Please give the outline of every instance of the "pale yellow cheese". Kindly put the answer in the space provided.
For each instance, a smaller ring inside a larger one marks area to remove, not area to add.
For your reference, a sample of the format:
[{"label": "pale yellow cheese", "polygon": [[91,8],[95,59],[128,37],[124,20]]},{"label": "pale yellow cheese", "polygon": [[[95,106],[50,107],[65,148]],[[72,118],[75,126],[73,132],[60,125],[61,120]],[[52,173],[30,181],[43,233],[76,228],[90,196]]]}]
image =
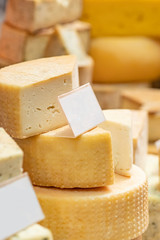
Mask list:
[{"label": "pale yellow cheese", "polygon": [[116,173],[121,174],[125,176],[130,176],[130,171],[132,167],[133,159],[133,153],[132,132],[132,115],[131,111],[127,110],[121,110],[117,109],[119,110],[105,110],[103,111],[106,121],[105,121],[98,126],[110,132],[111,132],[112,140],[113,152],[113,156],[115,171]]},{"label": "pale yellow cheese", "polygon": [[50,230],[41,226],[37,224],[35,224],[21,231],[9,238],[6,240],[53,240],[53,238],[52,234]]},{"label": "pale yellow cheese", "polygon": [[141,235],[146,229],[148,225],[148,190],[146,177],[143,171],[136,166],[133,166],[130,178],[124,177],[117,174],[115,177],[115,184],[113,185],[102,188],[97,188],[89,190],[85,189],[77,189],[73,190],[50,188],[34,187],[35,190],[40,203],[46,217],[42,224],[44,226],[49,228],[52,232],[56,240],[66,239],[67,240],[86,240],[90,239],[95,240],[116,240],[123,239],[128,240],[133,239]]},{"label": "pale yellow cheese", "polygon": [[56,135],[64,129],[62,128],[56,130],[34,137],[20,140],[16,140],[19,145],[23,149],[24,153],[24,167],[25,171],[29,172],[33,184],[40,186],[51,186],[63,188],[73,188],[77,187],[82,188],[99,187],[104,186],[108,184],[113,184],[114,180],[114,171],[112,153],[112,148],[111,137],[110,133],[102,129],[97,128],[90,131],[84,134],[77,138],[73,139],[57,137]]},{"label": "pale yellow cheese", "polygon": [[0,39],[0,55],[4,58],[6,58],[10,60],[10,62],[15,63],[41,58],[45,56],[45,52],[48,45],[50,39],[54,32],[53,28],[43,30],[38,32],[39,33],[31,34],[22,30],[20,30],[11,26],[6,23],[3,23],[2,28]]},{"label": "pale yellow cheese", "polygon": [[3,128],[0,128],[0,182],[2,182],[19,175],[22,173],[23,154],[22,150],[20,148],[12,138],[7,134]]},{"label": "pale yellow cheese", "polygon": [[88,56],[88,58],[87,56],[84,60],[80,61],[79,61],[78,65],[79,73],[79,81],[80,85],[83,85],[89,82],[91,83],[92,82],[93,72],[94,66],[94,62],[92,58]]},{"label": "pale yellow cheese", "polygon": [[147,111],[149,115],[149,141],[155,141],[159,139],[160,137],[160,127],[159,129],[160,123],[160,90],[158,89],[141,89],[136,90],[127,90],[122,93],[122,96],[121,107],[126,109],[142,109]]},{"label": "pale yellow cheese", "polygon": [[97,83],[111,83],[142,82],[150,82],[160,77],[160,67],[159,69],[160,61],[160,42],[155,40],[143,37],[109,37],[105,38],[96,38],[91,41],[91,47],[90,54],[95,62],[95,66],[94,70],[93,81]]},{"label": "pale yellow cheese", "polygon": [[32,32],[45,28],[50,27],[58,23],[65,23],[73,21],[77,19],[81,16],[82,10],[82,0],[47,0],[42,0],[44,1],[38,0],[10,0],[7,5],[6,14],[6,18],[5,16],[6,21],[15,27]]},{"label": "pale yellow cheese", "polygon": [[143,169],[145,169],[146,159],[147,154],[148,150],[148,116],[146,111],[139,111],[133,110],[132,113],[132,131],[133,141],[134,159],[134,163]]},{"label": "pale yellow cheese", "polygon": [[155,143],[149,143],[148,146],[148,154],[152,154],[157,155],[158,153],[157,147],[156,147]]},{"label": "pale yellow cheese", "polygon": [[61,57],[45,58],[22,63],[3,68],[0,71],[0,125],[6,129],[10,135],[16,138],[24,138],[35,135],[55,129],[66,124],[66,119],[58,103],[58,96],[79,86],[78,74],[78,70],[75,57],[73,56],[63,56]]}]

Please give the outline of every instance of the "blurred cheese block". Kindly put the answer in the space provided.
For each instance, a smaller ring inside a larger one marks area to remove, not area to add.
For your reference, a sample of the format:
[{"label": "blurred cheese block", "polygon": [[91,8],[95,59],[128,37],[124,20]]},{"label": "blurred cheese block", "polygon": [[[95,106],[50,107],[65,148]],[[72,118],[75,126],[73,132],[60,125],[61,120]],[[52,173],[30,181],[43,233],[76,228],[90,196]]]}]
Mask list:
[{"label": "blurred cheese block", "polygon": [[148,116],[146,111],[140,111],[136,110],[138,111],[132,111],[132,127],[133,141],[134,159],[134,163],[140,167],[144,170],[145,168],[147,152],[148,152]]},{"label": "blurred cheese block", "polygon": [[101,188],[95,188],[90,190],[84,189],[66,190],[68,189],[44,188],[36,187],[34,188],[43,210],[46,217],[42,224],[44,226],[49,228],[52,232],[56,240],[66,239],[67,240],[73,239],[80,240],[86,240],[90,239],[95,240],[115,240],[124,239],[128,240],[133,239],[141,235],[146,229],[148,225],[148,194],[146,177],[143,171],[136,166],[133,166],[130,178],[124,177],[117,174],[115,177],[115,184],[113,185]]},{"label": "blurred cheese block", "polygon": [[2,30],[0,40],[0,55],[5,58],[9,59],[11,62],[16,63],[20,62],[25,61],[41,58],[45,56],[45,51],[50,39],[54,32],[54,28],[46,29],[38,32],[34,34],[29,33],[25,31],[17,29],[11,26],[6,23],[5,22],[2,26]]},{"label": "blurred cheese block", "polygon": [[91,83],[92,81],[93,76],[94,62],[92,58],[88,56],[86,58],[81,61],[78,62],[79,76],[79,81],[80,85],[83,85],[89,82]]},{"label": "blurred cheese block", "polygon": [[71,90],[78,87],[78,70],[75,57],[73,56],[65,56],[61,57],[57,57],[34,60],[32,61],[21,63],[0,69],[0,126],[5,128],[12,137],[19,138],[24,138],[46,132],[65,125],[67,121],[58,103],[58,96]]},{"label": "blurred cheese block", "polygon": [[149,179],[153,176],[158,176],[159,174],[159,160],[158,155],[151,154],[147,154],[146,161],[145,172],[147,175]]},{"label": "blurred cheese block", "polygon": [[34,32],[40,29],[47,28],[52,26],[58,23],[65,23],[73,21],[77,19],[81,16],[82,10],[82,0],[49,0],[51,1],[45,0],[41,1],[33,0],[10,0],[7,5],[6,14],[5,20],[11,25],[20,29],[26,30],[30,32]]},{"label": "blurred cheese block", "polygon": [[97,98],[102,109],[116,109],[120,108],[121,100],[121,93],[124,89],[143,88],[147,88],[151,85],[148,83],[134,83],[116,84],[100,84],[93,83],[92,86],[93,89]]},{"label": "blurred cheese block", "polygon": [[139,238],[133,239],[136,240],[142,240],[142,236],[137,237]]},{"label": "blurred cheese block", "polygon": [[113,148],[113,157],[115,169],[115,172],[122,175],[126,176],[130,176],[130,172],[132,167],[133,159],[133,153],[132,132],[132,115],[131,111],[127,110],[105,110],[103,111],[106,121],[100,124],[99,127],[100,127],[110,132],[111,132]]},{"label": "blurred cheese block", "polygon": [[138,90],[127,90],[122,93],[121,107],[123,108],[132,109],[142,109],[147,111],[149,115],[149,140],[151,141],[155,141],[159,139],[160,139],[160,127],[159,129],[160,123],[160,90],[156,89],[140,89]]},{"label": "blurred cheese block", "polygon": [[156,147],[155,143],[149,143],[148,146],[148,153],[151,154],[157,155],[158,153],[157,147]]},{"label": "blurred cheese block", "polygon": [[137,35],[141,36],[143,35],[148,36],[152,36],[156,37],[159,36],[160,30],[159,21],[160,23],[160,2],[156,0],[131,0],[133,1],[119,0],[114,1],[112,0],[84,0],[84,6],[83,15],[82,19],[91,23],[93,30],[93,37],[110,36],[116,36]]},{"label": "blurred cheese block", "polygon": [[0,182],[2,182],[19,175],[22,173],[23,152],[22,151],[13,139],[7,134],[3,128],[0,128]]},{"label": "blurred cheese block", "polygon": [[1,56],[0,57],[0,68],[2,68],[10,65],[13,64],[10,60]]},{"label": "blurred cheese block", "polygon": [[53,240],[52,234],[50,230],[41,226],[37,224],[35,224],[21,231],[9,238],[6,240]]},{"label": "blurred cheese block", "polygon": [[110,37],[106,38],[96,38],[92,40],[90,53],[93,58],[95,62],[94,74],[93,79],[94,82],[109,83],[140,82],[147,82],[155,80],[160,76],[160,67],[159,69],[160,61],[160,42],[148,38],[142,37]]},{"label": "blurred cheese block", "polygon": [[79,137],[74,139],[57,137],[56,134],[60,132],[64,129],[62,128],[34,137],[20,140],[16,140],[17,142],[22,148],[24,152],[24,167],[25,171],[29,172],[31,179],[33,184],[40,186],[51,186],[63,188],[84,188],[99,187],[114,183],[114,171],[112,155],[112,146],[111,137],[110,133],[100,128],[96,128],[84,134]]}]

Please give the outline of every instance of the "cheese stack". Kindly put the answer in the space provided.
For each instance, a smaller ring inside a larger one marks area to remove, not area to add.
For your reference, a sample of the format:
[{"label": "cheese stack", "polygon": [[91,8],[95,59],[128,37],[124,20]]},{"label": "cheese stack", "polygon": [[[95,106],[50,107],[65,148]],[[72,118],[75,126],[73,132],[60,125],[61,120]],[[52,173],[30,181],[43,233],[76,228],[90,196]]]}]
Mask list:
[{"label": "cheese stack", "polygon": [[[66,124],[66,120],[56,98],[60,95],[78,87],[78,67],[74,56],[63,56],[30,61],[10,66],[0,70],[0,125],[6,129],[24,151],[24,169],[29,172],[37,195],[45,215],[45,220],[41,223],[44,227],[48,227],[52,232],[55,240],[65,239],[68,240],[86,240],[90,239],[97,240],[128,240],[139,239],[146,229],[148,225],[148,193],[147,180],[143,171],[137,166],[133,166],[132,112],[128,110],[105,110],[106,121],[76,138],[58,137],[56,134],[62,131]],[[19,239],[23,240],[23,234],[18,234]]]},{"label": "cheese stack", "polygon": [[90,32],[91,28],[90,24],[76,20],[80,18],[82,11],[82,0],[69,0],[65,1],[53,0],[50,1],[46,0],[41,1],[31,0],[32,1],[24,0],[25,1],[17,0],[9,0],[7,4],[5,21],[2,26],[0,41],[0,63],[1,67],[21,62],[40,58],[72,54],[77,56],[78,60],[80,80],[85,83],[91,81],[93,68],[93,62],[92,58],[88,56],[88,52],[90,43]]}]

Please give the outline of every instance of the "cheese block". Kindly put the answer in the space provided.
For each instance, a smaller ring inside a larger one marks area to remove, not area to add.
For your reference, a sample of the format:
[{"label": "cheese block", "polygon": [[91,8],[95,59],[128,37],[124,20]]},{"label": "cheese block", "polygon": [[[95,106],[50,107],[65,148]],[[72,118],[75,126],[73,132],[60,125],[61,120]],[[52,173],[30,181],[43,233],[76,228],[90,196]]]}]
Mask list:
[{"label": "cheese block", "polygon": [[149,143],[148,146],[148,154],[150,154],[157,155],[158,153],[157,147],[156,147],[155,143]]},{"label": "cheese block", "polygon": [[107,187],[90,189],[91,190],[84,189],[66,190],[68,189],[62,190],[54,188],[44,188],[36,187],[34,188],[46,218],[42,223],[42,225],[49,228],[52,232],[56,240],[64,239],[67,240],[86,240],[90,239],[95,240],[116,240],[123,239],[128,240],[133,239],[141,235],[146,229],[148,225],[148,193],[146,177],[143,171],[134,165],[131,174],[131,178],[127,178],[119,175],[115,175],[115,184]]},{"label": "cheese block", "polygon": [[0,126],[4,127],[12,137],[19,138],[24,138],[46,132],[62,126],[67,123],[66,119],[58,103],[58,96],[71,90],[78,87],[78,70],[75,57],[73,56],[63,56],[61,57],[47,58],[30,61],[10,66],[0,70]]},{"label": "cheese block", "polygon": [[0,128],[0,182],[2,182],[19,175],[22,171],[23,153],[22,151],[13,139],[7,134],[3,128]]},{"label": "cheese block", "polygon": [[160,130],[159,126],[160,122],[160,90],[158,89],[140,89],[138,90],[127,90],[122,93],[122,96],[121,107],[126,109],[142,109],[147,111],[149,115],[149,140],[151,141],[155,141],[159,139],[160,137]]},{"label": "cheese block", "polygon": [[94,62],[92,58],[88,56],[89,57],[87,57],[83,60],[78,62],[79,76],[79,81],[80,85],[83,85],[89,82],[91,83],[92,82],[93,72],[94,66]]},{"label": "cheese block", "polygon": [[41,1],[33,0],[10,0],[7,5],[6,14],[5,20],[10,24],[20,29],[26,30],[30,32],[33,32],[38,30],[41,29],[50,27],[58,23],[65,23],[73,21],[77,19],[81,16],[82,10],[82,0],[49,0],[51,1],[45,0]]},{"label": "cheese block", "polygon": [[117,1],[109,0],[84,0],[84,8],[83,15],[82,19],[92,24],[93,32],[93,37],[108,36],[127,36],[129,35],[152,36],[156,37],[159,36],[160,30],[159,21],[160,23],[160,2],[156,0],[133,0],[129,1],[123,0],[115,0]]},{"label": "cheese block", "polygon": [[96,128],[84,134],[77,138],[72,139],[59,137],[55,134],[57,134],[64,130],[61,128],[56,130],[30,138],[20,140],[16,140],[19,146],[23,149],[24,153],[24,168],[29,174],[34,185],[43,186],[51,186],[63,188],[73,188],[77,187],[82,188],[99,187],[104,186],[108,184],[113,184],[114,180],[114,172],[112,154],[112,148],[111,137],[110,133],[100,128]]},{"label": "cheese block", "polygon": [[139,238],[133,239],[136,240],[142,240],[142,236],[137,237]]},{"label": "cheese block", "polygon": [[14,63],[36,59],[41,58],[45,56],[45,52],[48,45],[50,39],[54,32],[54,28],[53,28],[42,30],[34,34],[32,34],[22,30],[20,30],[11,26],[6,23],[3,23],[2,28],[2,30],[0,40],[0,55],[3,57],[8,59]]},{"label": "cheese block", "polygon": [[146,159],[145,172],[149,179],[154,176],[154,177],[159,175],[159,160],[158,155],[151,154],[147,154]]},{"label": "cheese block", "polygon": [[50,230],[41,226],[37,224],[35,224],[21,231],[14,235],[7,239],[10,240],[53,240],[52,234]]},{"label": "cheese block", "polygon": [[148,116],[146,111],[133,110],[132,113],[132,127],[133,133],[132,131],[133,141],[133,145],[134,159],[134,163],[140,167],[144,170],[145,168],[147,152],[148,152]]},{"label": "cheese block", "polygon": [[131,111],[127,110],[105,110],[103,111],[106,121],[100,124],[99,127],[111,132],[112,137],[113,151],[113,157],[115,169],[115,172],[122,175],[126,176],[130,176],[133,160],[133,153],[132,132],[132,115]]},{"label": "cheese block", "polygon": [[[96,38],[91,41],[91,46],[90,53],[95,62],[95,66],[94,70],[93,81],[97,83],[111,83],[142,82],[150,82],[156,80],[160,77],[160,67],[159,69],[160,61],[160,42],[155,40],[144,37],[108,37],[106,38]],[[105,26],[106,29],[106,23]]]},{"label": "cheese block", "polygon": [[10,65],[13,64],[11,61],[6,58],[6,60],[4,57],[0,56],[0,68],[2,68]]}]

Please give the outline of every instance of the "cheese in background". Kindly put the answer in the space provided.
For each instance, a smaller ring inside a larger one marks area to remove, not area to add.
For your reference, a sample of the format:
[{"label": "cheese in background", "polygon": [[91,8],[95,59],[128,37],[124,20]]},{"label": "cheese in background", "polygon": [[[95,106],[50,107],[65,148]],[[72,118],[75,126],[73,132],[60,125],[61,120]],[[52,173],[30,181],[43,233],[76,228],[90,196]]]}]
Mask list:
[{"label": "cheese in background", "polygon": [[11,25],[20,29],[26,30],[30,32],[34,32],[40,29],[47,28],[52,26],[58,23],[67,23],[76,20],[81,16],[82,10],[82,0],[49,0],[51,1],[45,0],[41,1],[33,0],[9,0],[7,6],[6,11],[6,15],[5,20]]},{"label": "cheese in background", "polygon": [[92,58],[88,56],[89,57],[87,57],[83,60],[78,62],[79,76],[79,81],[80,85],[83,85],[89,82],[91,83],[92,81],[93,76],[94,62]]},{"label": "cheese in background", "polygon": [[33,184],[40,186],[51,186],[63,188],[76,188],[74,187],[82,188],[99,187],[114,183],[114,171],[112,155],[112,148],[111,137],[110,133],[100,128],[96,128],[84,134],[77,138],[72,139],[66,138],[57,137],[56,134],[64,130],[62,128],[37,136],[26,139],[16,140],[17,142],[22,148],[24,152],[24,167],[25,171],[29,172],[31,179]]},{"label": "cheese in background", "polygon": [[5,128],[12,137],[19,138],[24,138],[46,132],[65,125],[67,122],[65,117],[58,103],[58,96],[71,90],[78,87],[78,70],[75,56],[65,56],[61,57],[57,57],[40,59],[21,63],[0,69],[0,126]]},{"label": "cheese in background", "polygon": [[11,61],[6,58],[5,58],[1,56],[0,57],[0,68],[2,68],[10,65],[13,64]]},{"label": "cheese in background", "polygon": [[127,35],[151,36],[158,37],[160,32],[160,28],[159,24],[160,20],[160,2],[156,0],[132,0],[128,1],[124,0],[84,0],[84,7],[82,19],[92,24],[93,32],[93,37],[110,36],[129,36]]},{"label": "cheese in background", "polygon": [[158,153],[157,147],[156,147],[155,143],[149,143],[148,146],[148,154],[152,154],[157,155]]},{"label": "cheese in background", "polygon": [[3,23],[2,28],[2,30],[0,38],[0,55],[3,57],[8,59],[14,63],[36,59],[41,58],[45,56],[45,52],[50,39],[54,32],[53,28],[42,30],[34,34],[31,34],[25,31],[21,30],[18,29],[11,26],[6,23]]},{"label": "cheese in background", "polygon": [[132,115],[131,111],[127,110],[104,110],[103,112],[105,116],[106,120],[98,126],[110,132],[112,137],[113,155],[114,164],[116,173],[126,176],[130,176],[133,160],[133,153],[132,132]]},{"label": "cheese in background", "polygon": [[21,231],[9,238],[6,240],[53,240],[53,238],[52,234],[50,230],[41,226],[37,224],[35,224]]},{"label": "cheese in background", "polygon": [[140,167],[144,170],[145,168],[147,152],[148,152],[148,116],[146,111],[137,111],[133,110],[132,113],[132,126],[133,144],[134,160],[134,164],[138,165]]},{"label": "cheese in background", "polygon": [[142,240],[142,236],[140,236],[135,239],[133,240]]},{"label": "cheese in background", "polygon": [[149,141],[155,141],[159,139],[160,139],[160,127],[159,129],[160,123],[160,90],[158,89],[141,89],[135,90],[126,90],[122,92],[121,108],[134,109],[140,109],[145,110],[148,112],[149,116]]},{"label": "cheese in background", "polygon": [[22,150],[19,147],[13,139],[7,134],[3,128],[0,128],[0,182],[2,182],[19,175],[22,173],[23,154]]},{"label": "cheese in background", "polygon": [[[142,82],[150,82],[156,80],[160,77],[160,67],[159,69],[160,61],[160,42],[155,40],[143,37],[108,37],[106,38],[96,38],[91,41],[91,47],[90,54],[95,62],[95,66],[94,70],[93,81],[97,83],[111,83]],[[106,24],[104,24],[104,25],[106,29]]]},{"label": "cheese in background", "polygon": [[52,232],[56,240],[66,239],[67,240],[86,240],[90,239],[95,240],[116,240],[123,239],[128,240],[133,239],[141,235],[146,229],[148,225],[148,190],[146,177],[143,171],[136,166],[133,166],[131,173],[131,177],[129,178],[124,177],[117,174],[115,177],[115,184],[106,187],[87,190],[88,189],[80,189],[70,190],[64,189],[35,187],[35,190],[40,203],[46,217],[42,224],[44,226],[49,228]]}]

